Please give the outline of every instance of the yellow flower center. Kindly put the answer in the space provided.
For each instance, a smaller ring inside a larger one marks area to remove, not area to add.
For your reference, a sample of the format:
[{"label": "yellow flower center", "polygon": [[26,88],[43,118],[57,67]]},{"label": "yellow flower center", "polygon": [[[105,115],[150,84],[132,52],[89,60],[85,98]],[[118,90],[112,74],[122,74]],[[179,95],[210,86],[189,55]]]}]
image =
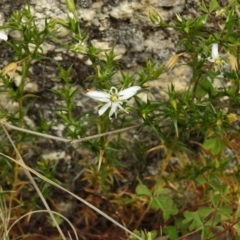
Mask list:
[{"label": "yellow flower center", "polygon": [[111,96],[110,98],[111,102],[116,102],[118,99],[118,91],[116,87],[111,87],[110,91],[109,92]]},{"label": "yellow flower center", "polygon": [[215,63],[216,66],[220,66],[222,64],[222,60],[219,58],[217,58],[214,63]]},{"label": "yellow flower center", "polygon": [[112,102],[116,102],[118,99],[118,95],[114,94],[115,95],[112,95],[110,99]]}]

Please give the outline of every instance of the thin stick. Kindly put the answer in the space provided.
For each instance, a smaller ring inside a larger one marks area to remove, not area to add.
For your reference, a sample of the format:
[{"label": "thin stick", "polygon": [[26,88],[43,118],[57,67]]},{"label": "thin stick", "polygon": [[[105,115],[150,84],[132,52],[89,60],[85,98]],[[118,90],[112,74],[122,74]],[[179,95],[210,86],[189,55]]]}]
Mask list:
[{"label": "thin stick", "polygon": [[120,129],[107,132],[90,136],[75,140],[59,137],[47,134],[37,132],[15,126],[5,122],[1,121],[0,122],[0,123],[10,129],[11,129],[27,133],[34,135],[39,136],[46,138],[51,139],[58,141],[69,143],[73,144],[78,143],[105,136],[110,135],[111,135],[127,131],[131,129],[133,129],[139,126],[140,125],[135,125],[128,127]]},{"label": "thin stick", "polygon": [[104,133],[93,135],[88,137],[84,137],[84,138],[71,141],[72,144],[82,142],[93,139],[105,136],[119,133],[127,131],[134,128],[138,127],[140,125],[134,125],[132,126],[116,130],[111,131]]}]

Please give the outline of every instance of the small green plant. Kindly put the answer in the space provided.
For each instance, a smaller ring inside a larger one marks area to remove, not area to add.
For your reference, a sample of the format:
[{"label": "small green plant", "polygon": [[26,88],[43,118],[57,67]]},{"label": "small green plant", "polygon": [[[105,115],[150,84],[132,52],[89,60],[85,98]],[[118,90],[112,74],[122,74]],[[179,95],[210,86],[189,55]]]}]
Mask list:
[{"label": "small green plant", "polygon": [[157,210],[155,211],[161,210],[163,213],[163,218],[165,221],[169,220],[169,219],[171,215],[175,215],[179,212],[178,211],[172,199],[171,195],[171,191],[167,188],[162,187],[162,183],[158,181],[154,187],[154,189],[153,193],[150,191],[146,185],[140,184],[136,187],[136,194],[139,196],[144,196],[148,198],[148,206],[147,210],[151,208]]},{"label": "small green plant", "polygon": [[[142,238],[140,239],[147,240],[152,240],[156,237],[157,233],[155,231],[149,232],[145,231],[147,230],[142,230],[140,231],[135,231],[133,232]],[[133,236],[131,239],[135,239]]]}]

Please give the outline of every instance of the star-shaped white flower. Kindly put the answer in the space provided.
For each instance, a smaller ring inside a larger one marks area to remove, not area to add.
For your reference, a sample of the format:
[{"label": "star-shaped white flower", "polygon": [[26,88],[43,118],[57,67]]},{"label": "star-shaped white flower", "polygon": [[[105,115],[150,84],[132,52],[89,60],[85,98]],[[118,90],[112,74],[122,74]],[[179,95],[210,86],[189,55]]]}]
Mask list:
[{"label": "star-shaped white flower", "polygon": [[118,92],[117,88],[115,87],[111,87],[108,93],[103,91],[90,91],[86,93],[86,95],[94,99],[105,103],[99,110],[98,112],[100,116],[104,114],[108,108],[110,108],[109,115],[109,119],[115,113],[116,116],[117,114],[117,108],[119,108],[125,112],[125,113],[129,113],[122,107],[123,102],[127,100],[136,94],[139,89],[140,91],[141,87],[139,86],[133,86],[126,89],[122,90]]},{"label": "star-shaped white flower", "polygon": [[213,45],[212,43],[211,56],[212,57],[208,57],[207,60],[213,63],[214,63],[214,65],[215,71],[220,70],[221,70],[222,67],[225,63],[221,56],[220,57],[218,49],[218,45],[219,44],[215,43]]}]

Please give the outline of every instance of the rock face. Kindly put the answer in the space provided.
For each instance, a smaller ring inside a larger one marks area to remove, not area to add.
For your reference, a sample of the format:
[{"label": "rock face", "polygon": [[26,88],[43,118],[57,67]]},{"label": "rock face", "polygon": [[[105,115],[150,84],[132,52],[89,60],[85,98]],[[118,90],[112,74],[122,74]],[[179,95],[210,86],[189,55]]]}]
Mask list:
[{"label": "rock face", "polygon": [[[146,60],[150,59],[158,65],[165,63],[169,57],[177,51],[174,47],[179,37],[171,30],[162,28],[153,24],[149,18],[149,13],[154,10],[159,13],[164,21],[169,22],[176,18],[175,14],[177,13],[184,17],[195,14],[196,5],[195,0],[76,0],[77,14],[81,23],[81,29],[89,32],[87,41],[91,41],[94,46],[103,49],[110,49],[114,44],[115,48],[116,59],[121,60],[121,66],[123,71],[135,71],[145,65]],[[0,4],[0,25],[7,21],[12,12],[23,7],[29,6],[36,19],[39,28],[41,29],[44,24],[45,18],[52,19],[66,19],[69,13],[65,0],[18,0],[16,3],[11,0],[2,0]],[[73,70],[72,77],[74,82],[81,83],[91,72],[91,63],[86,59],[79,55],[70,54],[63,48],[51,42],[45,42],[42,46],[43,54],[49,56],[61,66],[69,66],[73,63]],[[29,80],[35,84],[28,84],[27,91],[34,92],[38,91],[42,92],[46,89],[56,87],[56,67],[51,64],[46,66],[36,63],[32,70],[34,77]],[[170,74],[164,74],[162,80],[153,82],[153,86],[165,88],[169,82],[173,82],[177,79],[178,86],[184,86],[180,80],[184,81],[191,73],[184,67],[179,71],[174,71]],[[0,54],[1,61],[0,68],[3,68],[8,62],[12,60],[10,54],[2,50]],[[58,37],[63,39],[68,37],[68,32],[63,28],[60,27]],[[14,38],[18,37],[16,32],[10,32],[10,37]],[[16,85],[18,85],[17,77],[15,78]],[[31,85],[35,88],[31,91]],[[176,77],[179,72],[180,76]]]},{"label": "rock face", "polygon": [[[162,29],[151,23],[148,16],[150,11],[155,10],[160,14],[164,21],[170,21],[174,18],[176,13],[185,14],[184,12],[194,11],[194,2],[185,0],[78,0],[76,3],[78,16],[81,21],[82,28],[88,29],[89,33],[89,39],[99,47],[111,46],[115,44],[120,56],[117,57],[125,63],[127,68],[135,68],[143,63],[148,59],[150,59],[161,62],[166,60],[169,54],[173,51],[176,38],[171,32]],[[44,17],[53,18],[66,18],[68,11],[66,5],[65,0],[31,0],[30,3],[31,10],[41,26],[44,22]],[[0,13],[0,24],[7,20],[12,10],[18,9],[26,5],[27,0],[21,0],[16,4],[8,0],[1,0],[4,2],[0,4],[2,13]]]},{"label": "rock face", "polygon": [[[87,40],[97,47],[103,49],[110,49],[114,44],[115,50],[116,58],[121,61],[121,67],[123,71],[131,72],[135,71],[145,65],[146,60],[150,59],[158,65],[165,63],[171,54],[176,53],[175,44],[179,37],[170,29],[164,29],[153,24],[149,19],[149,13],[154,10],[158,12],[164,21],[169,22],[176,18],[175,14],[177,13],[184,17],[195,14],[196,5],[194,0],[76,0],[77,13],[81,23],[81,29],[89,32]],[[40,108],[42,116],[48,119],[57,119],[54,110],[63,104],[61,99],[49,92],[49,90],[56,89],[62,89],[65,84],[57,79],[58,73],[56,63],[63,67],[67,68],[72,65],[71,80],[81,89],[76,96],[78,114],[82,111],[86,111],[87,106],[91,106],[91,101],[85,97],[84,92],[86,88],[91,86],[83,82],[92,72],[91,63],[83,56],[71,54],[64,48],[52,42],[45,42],[42,46],[43,53],[51,59],[42,64],[37,62],[32,65],[29,78],[24,91],[41,95],[30,112],[32,121],[37,121]],[[35,17],[37,24],[40,29],[44,24],[45,18],[52,19],[66,19],[69,13],[65,0],[30,0],[27,6],[27,0],[20,0],[16,1],[8,0],[1,0],[0,5],[0,26],[5,24],[13,11],[29,6],[32,13]],[[170,73],[166,73],[162,75],[160,80],[152,81],[150,88],[154,94],[148,96],[155,99],[159,97],[159,88],[166,89],[168,84],[172,82],[176,84],[176,91],[186,87],[186,80],[192,74],[186,67],[181,67],[180,69],[176,69]],[[1,49],[0,56],[0,70],[13,60],[12,53],[7,49]],[[16,103],[10,103],[5,97],[0,97],[0,105],[9,102],[11,111],[16,110]],[[63,39],[68,37],[68,32],[62,27],[57,37]],[[16,75],[13,81],[17,88],[21,80],[16,71]],[[16,32],[9,33],[9,39],[18,37]]]},{"label": "rock face", "polygon": [[[81,30],[88,30],[88,36],[87,41],[91,41],[93,45],[101,49],[110,49],[114,44],[115,48],[116,59],[120,60],[122,70],[126,72],[133,72],[145,65],[146,60],[150,59],[158,66],[165,63],[171,55],[177,51],[174,46],[179,37],[170,29],[164,29],[153,24],[149,19],[149,13],[154,10],[158,12],[164,21],[169,22],[176,18],[175,14],[177,13],[186,18],[190,15],[195,15],[196,4],[194,0],[76,0],[77,13],[81,23]],[[43,63],[36,62],[32,64],[29,78],[25,87],[25,91],[39,95],[39,99],[35,102],[34,107],[29,112],[31,120],[38,125],[39,115],[41,111],[41,116],[50,121],[50,119],[57,119],[57,115],[54,110],[65,103],[60,98],[49,91],[55,89],[60,90],[64,87],[64,83],[57,78],[58,74],[57,64],[65,68],[72,66],[71,79],[79,89],[76,96],[76,111],[78,114],[89,110],[96,103],[86,98],[84,92],[88,88],[92,88],[91,84],[83,82],[93,71],[90,61],[81,55],[69,53],[66,49],[52,42],[46,42],[41,45],[43,53],[51,60],[47,60]],[[0,26],[5,24],[13,11],[29,6],[32,13],[35,17],[38,27],[41,29],[44,24],[45,18],[52,19],[66,19],[69,13],[65,0],[20,0],[16,1],[8,0],[1,0],[0,5]],[[151,99],[157,99],[161,98],[160,89],[166,90],[172,81],[176,86],[175,89],[179,90],[186,87],[186,81],[191,75],[191,71],[185,66],[173,70],[169,73],[162,74],[160,79],[149,83],[150,91],[148,97]],[[1,49],[0,56],[0,69],[2,69],[10,62],[14,60],[10,49]],[[4,96],[0,96],[0,105],[5,106],[13,112],[18,108],[18,104],[10,101]],[[60,28],[57,37],[63,39],[68,37],[68,33],[65,28]],[[21,77],[17,73],[22,69],[17,69],[16,74],[13,80],[16,88],[20,85]],[[11,32],[9,35],[10,40],[18,37],[17,32]],[[53,133],[62,134],[57,131]]]}]

